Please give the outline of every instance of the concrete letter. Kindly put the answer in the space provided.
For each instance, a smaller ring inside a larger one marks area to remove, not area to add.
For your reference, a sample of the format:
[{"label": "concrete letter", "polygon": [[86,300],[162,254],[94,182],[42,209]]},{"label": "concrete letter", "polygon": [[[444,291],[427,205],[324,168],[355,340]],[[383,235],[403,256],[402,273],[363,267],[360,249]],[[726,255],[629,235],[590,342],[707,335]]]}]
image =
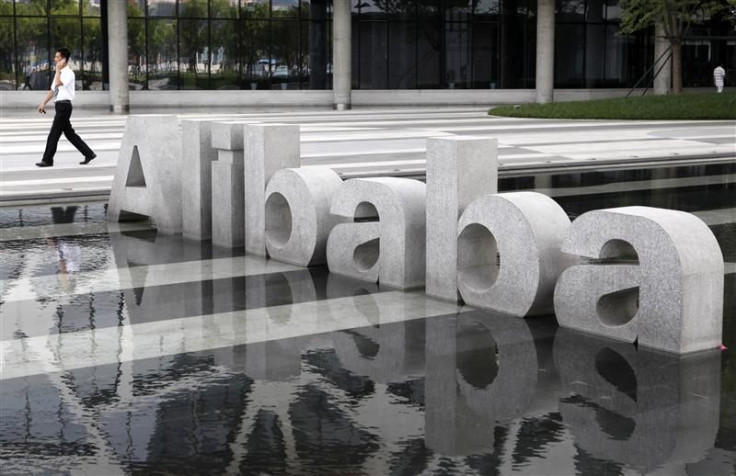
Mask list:
[{"label": "concrete letter", "polygon": [[181,172],[182,137],[176,115],[144,115],[128,117],[112,188],[107,215],[107,220],[115,222],[138,218],[141,214],[153,219],[159,231],[171,234],[182,232]]},{"label": "concrete letter", "polygon": [[181,168],[183,235],[187,238],[202,241],[212,239],[212,162],[217,160],[217,149],[212,147],[211,138],[212,123],[207,120],[182,120],[182,158],[183,164]]},{"label": "concrete letter", "polygon": [[637,341],[641,345],[680,354],[713,348],[721,343],[723,306],[724,266],[719,245],[708,227],[696,217],[684,212],[643,207],[627,207],[587,212],[574,222],[561,250],[587,258],[591,262],[570,268],[561,275],[555,290],[555,308],[558,321],[561,326],[632,342]]},{"label": "concrete letter", "polygon": [[553,292],[555,282],[560,273],[573,262],[559,250],[570,224],[568,217],[559,205],[547,196],[530,191],[495,195],[487,195],[476,200],[469,205],[461,217],[458,227],[460,231],[458,243],[458,288],[464,301],[468,304],[519,316],[548,313],[552,312]]},{"label": "concrete letter", "polygon": [[451,136],[453,137],[427,138],[427,232],[426,255],[426,294],[454,301],[458,301],[457,282],[457,263],[458,219],[469,203],[483,195],[496,193],[498,180],[497,140],[478,137]]},{"label": "concrete letter", "polygon": [[[340,271],[362,280],[372,273],[360,272],[351,275],[348,270],[359,268],[369,272],[371,261],[377,261],[379,284],[405,289],[423,285],[425,272],[425,215],[426,185],[413,179],[389,178],[355,179],[344,182],[333,198],[331,213],[351,219],[362,209],[374,207],[379,219],[379,245],[375,246],[375,228],[372,223],[341,224],[329,237],[327,262],[331,272]],[[363,254],[359,253],[359,244],[368,245]],[[346,227],[354,227],[352,232]],[[363,263],[356,263],[356,258]]]},{"label": "concrete letter", "polygon": [[274,259],[302,266],[306,266],[325,263],[327,238],[333,226],[341,220],[329,213],[333,196],[343,183],[336,171],[326,168],[282,169],[275,173],[266,188],[265,217],[266,232],[265,237],[267,252]]}]

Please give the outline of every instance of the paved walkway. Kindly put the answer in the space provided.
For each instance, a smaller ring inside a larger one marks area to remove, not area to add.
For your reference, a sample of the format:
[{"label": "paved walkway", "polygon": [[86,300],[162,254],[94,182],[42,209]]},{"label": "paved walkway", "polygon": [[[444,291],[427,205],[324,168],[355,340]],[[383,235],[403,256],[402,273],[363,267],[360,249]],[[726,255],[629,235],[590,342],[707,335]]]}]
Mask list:
[{"label": "paved walkway", "polygon": [[[736,121],[574,121],[500,118],[487,116],[485,109],[472,108],[412,109],[387,109],[363,109],[345,112],[319,110],[238,112],[219,110],[214,112],[173,110],[183,119],[208,117],[225,120],[242,119],[302,125],[302,166],[329,166],[345,176],[376,175],[424,175],[426,138],[453,134],[484,136],[498,138],[501,175],[547,171],[643,167],[656,163],[728,162],[736,160]],[[109,193],[125,125],[126,117],[85,110],[76,113],[73,122],[76,130],[98,154],[98,159],[88,166],[77,165],[82,156],[62,137],[53,169],[38,169],[33,165],[41,158],[52,117],[39,118],[30,113],[4,111],[0,120],[0,204],[13,204],[85,197],[104,197]]]}]

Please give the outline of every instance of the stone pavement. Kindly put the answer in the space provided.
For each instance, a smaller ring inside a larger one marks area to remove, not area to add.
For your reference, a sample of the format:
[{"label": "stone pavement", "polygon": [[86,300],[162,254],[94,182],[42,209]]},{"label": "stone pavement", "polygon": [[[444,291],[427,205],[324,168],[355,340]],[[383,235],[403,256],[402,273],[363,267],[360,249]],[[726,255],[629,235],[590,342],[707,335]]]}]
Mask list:
[{"label": "stone pavement", "polygon": [[[453,134],[486,136],[499,139],[500,176],[508,176],[544,171],[596,170],[645,167],[668,164],[680,165],[733,162],[736,158],[736,121],[627,121],[518,119],[487,116],[485,109],[473,108],[364,109],[342,112],[312,109],[256,111],[216,110],[146,110],[145,113],[175,113],[182,118],[243,119],[301,125],[301,154],[303,166],[329,166],[345,177],[377,175],[424,176],[426,138]],[[42,155],[52,116],[37,117],[33,111],[3,111],[0,120],[0,204],[44,203],[108,197],[127,117],[83,109],[75,112],[73,123],[77,132],[98,153],[98,158],[88,166],[77,165],[82,156],[65,139],[61,138],[54,168],[38,169],[34,165]]]}]

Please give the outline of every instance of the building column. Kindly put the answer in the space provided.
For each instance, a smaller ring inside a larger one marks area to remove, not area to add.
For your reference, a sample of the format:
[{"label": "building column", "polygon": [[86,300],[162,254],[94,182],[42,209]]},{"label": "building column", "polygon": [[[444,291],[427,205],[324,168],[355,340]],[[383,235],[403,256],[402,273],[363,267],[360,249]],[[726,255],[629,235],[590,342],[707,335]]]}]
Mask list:
[{"label": "building column", "polygon": [[351,24],[352,20],[350,0],[334,0],[333,5],[333,84],[334,102],[333,107],[338,110],[345,110],[351,108],[351,74],[352,70],[351,59],[352,48],[351,43],[352,36],[351,31]]},{"label": "building column", "polygon": [[655,26],[654,60],[658,62],[654,66],[654,73],[658,75],[654,78],[654,95],[666,95],[670,93],[672,80],[672,65],[671,58],[670,43],[666,36],[665,30],[661,23],[657,22]]},{"label": "building column", "polygon": [[548,103],[553,101],[554,86],[554,59],[555,51],[554,47],[555,33],[555,0],[537,0],[538,4],[537,25],[536,68],[536,102],[541,104]]},{"label": "building column", "polygon": [[110,92],[110,110],[115,113],[124,114],[129,112],[128,58],[127,1],[107,0],[106,5],[107,10],[109,74]]}]

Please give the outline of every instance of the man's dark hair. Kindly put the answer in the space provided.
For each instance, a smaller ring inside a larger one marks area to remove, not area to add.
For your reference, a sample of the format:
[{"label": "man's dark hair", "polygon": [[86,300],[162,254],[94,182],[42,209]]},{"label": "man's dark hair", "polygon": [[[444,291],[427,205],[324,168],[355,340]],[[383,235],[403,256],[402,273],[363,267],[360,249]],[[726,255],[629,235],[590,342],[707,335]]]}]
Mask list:
[{"label": "man's dark hair", "polygon": [[69,50],[65,48],[60,48],[56,50],[64,59],[68,61],[70,57],[71,54]]}]

